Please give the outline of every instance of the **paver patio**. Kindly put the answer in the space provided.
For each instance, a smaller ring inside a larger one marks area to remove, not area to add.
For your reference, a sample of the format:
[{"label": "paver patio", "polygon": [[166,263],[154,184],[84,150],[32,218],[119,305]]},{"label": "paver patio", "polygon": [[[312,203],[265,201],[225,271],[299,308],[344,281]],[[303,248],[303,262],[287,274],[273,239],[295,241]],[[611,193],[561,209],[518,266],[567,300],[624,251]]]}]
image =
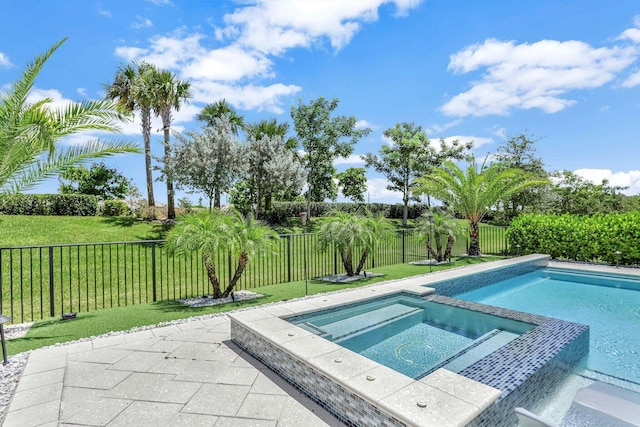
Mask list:
[{"label": "paver patio", "polygon": [[284,381],[257,360],[241,350],[230,341],[230,321],[225,315],[202,320],[193,320],[186,323],[35,351],[31,353],[3,423],[4,427],[51,426],[217,426],[251,427],[320,426],[342,426],[337,419]]}]

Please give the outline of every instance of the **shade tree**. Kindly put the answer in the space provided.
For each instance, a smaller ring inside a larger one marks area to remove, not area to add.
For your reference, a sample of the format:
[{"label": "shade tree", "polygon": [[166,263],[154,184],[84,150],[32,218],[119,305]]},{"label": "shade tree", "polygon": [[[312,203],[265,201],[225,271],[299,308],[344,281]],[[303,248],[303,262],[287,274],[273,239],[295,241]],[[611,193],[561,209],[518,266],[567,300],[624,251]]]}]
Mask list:
[{"label": "shade tree", "polygon": [[364,202],[365,200],[364,194],[367,192],[367,181],[364,168],[348,168],[344,171],[336,174],[337,184],[343,196],[349,198],[355,202]]}]

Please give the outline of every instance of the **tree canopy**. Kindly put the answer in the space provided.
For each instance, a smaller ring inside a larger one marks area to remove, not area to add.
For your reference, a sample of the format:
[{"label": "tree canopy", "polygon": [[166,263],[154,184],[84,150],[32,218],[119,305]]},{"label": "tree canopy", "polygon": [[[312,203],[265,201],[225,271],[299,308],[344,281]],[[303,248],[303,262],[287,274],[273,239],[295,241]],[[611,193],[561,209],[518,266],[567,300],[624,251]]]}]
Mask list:
[{"label": "tree canopy", "polygon": [[71,166],[64,169],[60,172],[59,181],[60,181],[59,192],[63,194],[79,194],[96,195],[100,200],[117,199],[122,199],[133,192],[138,192],[134,183],[114,168],[108,167],[102,162],[92,164],[90,168],[82,166]]}]

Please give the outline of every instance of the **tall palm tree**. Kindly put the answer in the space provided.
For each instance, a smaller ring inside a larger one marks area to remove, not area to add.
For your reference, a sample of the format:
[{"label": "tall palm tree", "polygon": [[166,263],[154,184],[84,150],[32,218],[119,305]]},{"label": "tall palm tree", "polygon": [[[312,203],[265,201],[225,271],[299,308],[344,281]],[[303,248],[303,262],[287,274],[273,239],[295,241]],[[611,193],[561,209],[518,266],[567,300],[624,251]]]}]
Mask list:
[{"label": "tall palm tree", "polygon": [[229,122],[233,134],[237,136],[239,131],[245,128],[245,125],[243,116],[239,115],[231,105],[227,103],[225,99],[223,99],[207,105],[206,105],[198,115],[196,116],[197,120],[206,122],[206,126],[215,127],[216,118],[226,118]]},{"label": "tall palm tree", "polygon": [[[189,90],[190,86],[190,82],[179,80],[174,73],[166,70],[159,70],[153,67],[143,81],[143,92],[150,98],[152,108],[156,115],[161,117],[163,125],[165,161],[171,160],[170,130],[173,110],[179,111],[181,105],[189,99],[190,95]],[[175,212],[174,193],[172,173],[168,170],[166,175],[168,219],[175,219]]]},{"label": "tall palm tree", "polygon": [[470,225],[470,240],[469,255],[476,256],[481,254],[480,247],[479,224],[487,213],[501,201],[507,200],[510,196],[526,188],[534,186],[547,185],[548,181],[527,173],[519,169],[504,169],[501,164],[496,163],[478,168],[475,162],[471,162],[465,171],[450,161],[446,161],[442,167],[436,169],[430,174],[418,179],[417,194],[427,194],[446,203],[454,210],[467,218]]},{"label": "tall palm tree", "polygon": [[149,94],[143,90],[143,80],[148,73],[152,70],[152,66],[147,62],[129,64],[118,68],[113,83],[106,85],[106,98],[117,101],[120,106],[127,111],[132,112],[137,109],[140,112],[141,126],[144,143],[146,182],[148,201],[148,207],[155,207],[155,201],[153,187],[150,138],[151,130],[151,100]]},{"label": "tall palm tree", "polygon": [[[392,238],[395,234],[395,230],[391,222],[382,216],[373,216],[368,213],[364,215],[342,212],[335,212],[322,219],[318,233],[318,243],[321,250],[327,250],[333,247],[340,254],[341,260],[348,276],[356,276],[360,274],[368,257],[377,245]],[[354,271],[354,255],[357,250],[361,250],[357,266]]]},{"label": "tall palm tree", "polygon": [[[243,217],[238,212],[227,213],[217,210],[212,212],[201,212],[183,216],[176,224],[168,234],[165,247],[169,252],[182,256],[197,252],[201,254],[213,292],[213,298],[223,298],[228,296],[233,290],[250,260],[260,254],[276,252],[278,235],[272,229],[257,222],[251,216]],[[217,254],[227,254],[237,258],[237,266],[233,276],[223,292],[216,268]]]},{"label": "tall palm tree", "polygon": [[285,122],[280,123],[279,124],[275,118],[270,120],[262,120],[254,124],[250,124],[245,127],[248,139],[252,137],[256,140],[259,140],[266,136],[270,137],[279,136],[285,141],[286,148],[293,151],[297,146],[297,140],[291,137],[287,138],[287,134],[289,129],[289,124]]},{"label": "tall palm tree", "polygon": [[140,153],[139,147],[129,142],[108,143],[98,140],[64,149],[59,148],[56,144],[63,137],[89,130],[118,133],[118,122],[128,119],[115,102],[91,100],[78,103],[72,103],[64,107],[53,108],[49,105],[52,101],[49,97],[33,103],[27,103],[27,98],[40,71],[49,57],[65,42],[66,38],[57,43],[27,66],[20,79],[13,84],[7,91],[0,95],[0,192],[19,192],[30,188],[45,179],[54,176],[62,169],[76,165],[90,159],[104,157],[124,153]]}]

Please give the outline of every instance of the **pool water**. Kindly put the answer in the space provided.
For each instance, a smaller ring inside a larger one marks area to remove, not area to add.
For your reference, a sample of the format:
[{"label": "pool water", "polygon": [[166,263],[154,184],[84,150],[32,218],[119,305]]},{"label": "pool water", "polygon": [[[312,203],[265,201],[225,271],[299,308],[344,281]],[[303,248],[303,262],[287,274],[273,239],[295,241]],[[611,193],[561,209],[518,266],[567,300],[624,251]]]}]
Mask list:
[{"label": "pool water", "polygon": [[590,352],[581,373],[592,376],[602,374],[634,383],[640,385],[640,280],[632,277],[575,272],[561,269],[547,268],[490,285],[473,291],[457,295],[456,298],[590,325]]},{"label": "pool water", "polygon": [[293,323],[377,362],[413,378],[421,378],[441,367],[457,372],[467,367],[533,328],[530,324],[429,301],[406,295],[396,295],[364,303],[297,316],[288,320]]}]

